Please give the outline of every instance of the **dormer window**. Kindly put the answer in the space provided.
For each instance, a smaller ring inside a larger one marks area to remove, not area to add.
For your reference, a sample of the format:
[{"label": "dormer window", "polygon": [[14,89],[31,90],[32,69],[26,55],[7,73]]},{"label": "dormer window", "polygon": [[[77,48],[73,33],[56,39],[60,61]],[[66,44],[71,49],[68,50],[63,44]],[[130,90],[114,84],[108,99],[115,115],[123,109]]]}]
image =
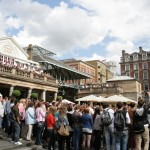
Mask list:
[{"label": "dormer window", "polygon": [[125,55],[125,62],[129,62],[130,60],[130,56],[129,55]]},{"label": "dormer window", "polygon": [[147,58],[147,53],[143,53],[145,54],[142,54],[142,60],[146,60]]},{"label": "dormer window", "polygon": [[137,61],[138,59],[138,54],[136,53],[134,54],[133,55],[133,61]]}]

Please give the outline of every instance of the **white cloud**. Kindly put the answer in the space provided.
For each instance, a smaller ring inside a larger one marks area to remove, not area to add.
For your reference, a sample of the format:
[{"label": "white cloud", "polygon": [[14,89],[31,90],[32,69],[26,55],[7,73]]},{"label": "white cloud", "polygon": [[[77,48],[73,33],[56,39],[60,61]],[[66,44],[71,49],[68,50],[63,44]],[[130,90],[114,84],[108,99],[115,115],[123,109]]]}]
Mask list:
[{"label": "white cloud", "polygon": [[95,53],[90,57],[81,57],[77,59],[85,61],[94,60],[100,60],[101,61],[106,59],[106,58]]},{"label": "white cloud", "polygon": [[[67,2],[61,2],[59,6],[52,8],[45,4],[41,4],[35,1],[29,0],[0,0],[0,35],[6,35],[6,29],[18,29],[22,27],[20,31],[15,35],[13,36],[20,45],[25,46],[31,43],[32,44],[37,44],[54,52],[62,55],[63,52],[69,51],[73,51],[74,49],[81,48],[85,49],[90,46],[101,42],[107,36],[113,39],[106,45],[105,54],[106,59],[115,60],[119,62],[121,54],[121,50],[124,49],[128,52],[137,49],[138,46],[134,44],[144,38],[150,39],[150,18],[149,20],[150,12],[150,2],[147,0],[107,0],[103,1],[97,0],[71,0],[72,4],[73,2],[75,6],[70,8]],[[99,51],[90,58],[93,59],[103,59],[104,56],[99,56]],[[148,44],[150,42],[147,40]]]},{"label": "white cloud", "polygon": [[130,41],[126,41],[116,40],[117,41],[113,41],[108,44],[106,48],[106,49],[108,53],[107,54],[108,56],[117,55],[115,54],[120,55],[121,55],[121,53],[122,51],[120,50],[126,50],[126,52],[133,53],[131,52],[135,50],[134,47],[135,49],[134,44],[134,43]]}]

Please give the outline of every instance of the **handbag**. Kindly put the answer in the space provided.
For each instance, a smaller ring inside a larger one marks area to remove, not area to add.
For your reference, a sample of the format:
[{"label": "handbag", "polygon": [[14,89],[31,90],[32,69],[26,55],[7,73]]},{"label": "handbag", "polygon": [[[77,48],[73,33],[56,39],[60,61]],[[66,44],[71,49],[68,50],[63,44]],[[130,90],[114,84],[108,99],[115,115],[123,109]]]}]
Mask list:
[{"label": "handbag", "polygon": [[38,122],[37,123],[37,127],[40,127],[38,128],[42,127],[43,123],[42,121]]},{"label": "handbag", "polygon": [[69,132],[68,126],[67,126],[62,123],[59,129],[58,128],[58,133],[62,136],[69,136],[70,133]]}]

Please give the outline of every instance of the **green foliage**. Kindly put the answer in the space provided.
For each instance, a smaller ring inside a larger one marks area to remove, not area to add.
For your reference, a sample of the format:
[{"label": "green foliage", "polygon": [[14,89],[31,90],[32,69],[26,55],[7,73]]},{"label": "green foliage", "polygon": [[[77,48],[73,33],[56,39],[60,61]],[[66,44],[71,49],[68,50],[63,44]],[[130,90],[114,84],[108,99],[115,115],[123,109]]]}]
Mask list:
[{"label": "green foliage", "polygon": [[22,94],[21,93],[20,90],[14,90],[12,93],[13,96],[18,97]]},{"label": "green foliage", "polygon": [[38,93],[32,93],[31,96],[31,98],[36,99],[38,98]]},{"label": "green foliage", "polygon": [[57,100],[60,101],[58,100],[62,100],[62,96],[57,96]]}]

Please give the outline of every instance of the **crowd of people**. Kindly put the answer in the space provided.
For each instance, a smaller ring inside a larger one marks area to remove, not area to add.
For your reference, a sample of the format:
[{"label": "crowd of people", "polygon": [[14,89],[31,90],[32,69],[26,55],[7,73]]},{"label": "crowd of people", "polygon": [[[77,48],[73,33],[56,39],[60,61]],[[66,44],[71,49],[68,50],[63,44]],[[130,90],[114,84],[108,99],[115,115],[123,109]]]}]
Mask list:
[{"label": "crowd of people", "polygon": [[[149,150],[149,122],[148,118],[149,110],[150,105],[146,105],[142,99],[139,100],[137,104],[132,102],[130,104],[119,102],[116,103],[116,106],[111,105],[111,106],[107,103],[103,103],[100,105],[94,105],[94,107],[92,103],[83,103],[82,105],[76,104],[64,104],[60,101],[58,102],[54,101],[51,103],[45,102],[42,100],[37,100],[23,99],[17,100],[13,97],[9,98],[7,97],[3,98],[2,94],[0,94],[0,130],[3,130],[9,135],[7,136],[12,138],[12,142],[17,145],[21,145],[21,139],[29,141],[34,141],[37,146],[47,145],[47,150],[56,150],[56,142],[58,142],[58,149],[61,150],[67,149],[68,150],[72,149],[75,150],[83,149],[89,150],[92,148],[96,150],[100,150],[104,149],[109,150],[142,150],[140,149]],[[60,127],[64,131],[62,132],[60,131]]]}]

